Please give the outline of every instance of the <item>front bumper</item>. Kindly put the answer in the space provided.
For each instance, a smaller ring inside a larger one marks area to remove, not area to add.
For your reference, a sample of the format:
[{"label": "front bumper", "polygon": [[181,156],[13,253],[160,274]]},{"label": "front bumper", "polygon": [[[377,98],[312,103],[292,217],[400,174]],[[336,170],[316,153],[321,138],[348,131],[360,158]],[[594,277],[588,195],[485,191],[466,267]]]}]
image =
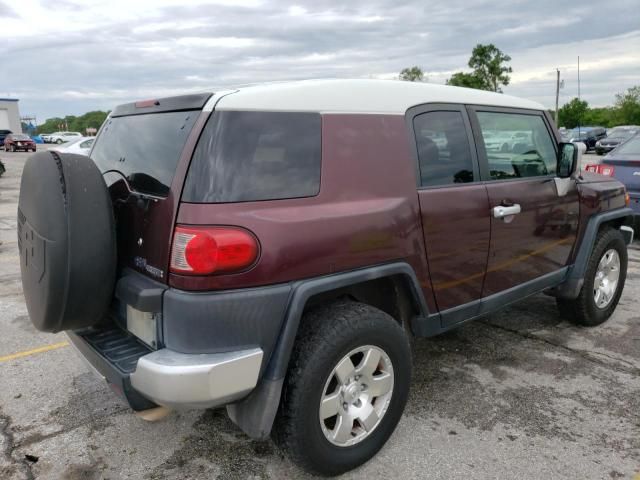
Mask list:
[{"label": "front bumper", "polygon": [[602,154],[610,152],[618,146],[616,145],[599,145],[601,146],[596,146],[595,149],[597,153]]}]

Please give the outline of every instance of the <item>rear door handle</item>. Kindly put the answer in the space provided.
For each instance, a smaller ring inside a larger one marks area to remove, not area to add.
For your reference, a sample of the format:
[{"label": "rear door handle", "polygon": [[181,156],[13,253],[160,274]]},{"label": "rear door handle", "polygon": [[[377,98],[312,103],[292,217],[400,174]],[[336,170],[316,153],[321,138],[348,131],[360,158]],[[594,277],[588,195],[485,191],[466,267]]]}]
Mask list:
[{"label": "rear door handle", "polygon": [[499,219],[521,213],[521,207],[518,203],[510,206],[497,206],[492,209],[493,217]]}]

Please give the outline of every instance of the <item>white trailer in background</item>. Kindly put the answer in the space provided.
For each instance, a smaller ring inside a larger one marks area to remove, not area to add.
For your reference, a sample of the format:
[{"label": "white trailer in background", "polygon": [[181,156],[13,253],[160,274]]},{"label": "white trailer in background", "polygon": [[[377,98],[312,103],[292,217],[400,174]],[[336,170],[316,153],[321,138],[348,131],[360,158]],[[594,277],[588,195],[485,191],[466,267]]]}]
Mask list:
[{"label": "white trailer in background", "polygon": [[0,98],[0,130],[10,130],[14,133],[22,133],[18,103],[18,99]]}]

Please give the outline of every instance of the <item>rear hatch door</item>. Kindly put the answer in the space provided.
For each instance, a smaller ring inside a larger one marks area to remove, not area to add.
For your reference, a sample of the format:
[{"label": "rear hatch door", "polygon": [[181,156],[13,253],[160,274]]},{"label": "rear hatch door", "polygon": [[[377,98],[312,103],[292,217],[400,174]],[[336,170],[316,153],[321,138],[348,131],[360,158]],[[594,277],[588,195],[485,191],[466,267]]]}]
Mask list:
[{"label": "rear hatch door", "polygon": [[118,259],[120,267],[132,268],[156,280],[166,283],[171,241],[177,208],[186,170],[198,135],[208,115],[201,110],[211,94],[202,94],[133,103],[117,107],[104,124],[95,142],[90,155],[101,170],[111,193],[115,213],[118,245]]}]

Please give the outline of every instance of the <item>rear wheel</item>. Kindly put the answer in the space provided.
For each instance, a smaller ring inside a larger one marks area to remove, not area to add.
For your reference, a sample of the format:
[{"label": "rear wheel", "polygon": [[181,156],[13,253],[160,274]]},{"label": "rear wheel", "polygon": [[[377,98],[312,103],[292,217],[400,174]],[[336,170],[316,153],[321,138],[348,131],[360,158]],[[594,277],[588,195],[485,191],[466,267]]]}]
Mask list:
[{"label": "rear wheel", "polygon": [[367,461],[382,447],[394,430],[402,414],[408,396],[411,373],[411,355],[407,334],[394,319],[382,311],[367,305],[344,300],[310,312],[303,318],[285,382],[280,408],[273,433],[277,443],[287,451],[291,459],[307,470],[324,475],[336,475],[357,467]]},{"label": "rear wheel", "polygon": [[588,326],[594,326],[602,324],[612,315],[619,301],[626,280],[627,260],[627,248],[622,234],[618,229],[608,228],[600,231],[596,239],[591,257],[588,264],[582,289],[576,299],[557,299],[557,303],[561,316],[577,324]]}]

